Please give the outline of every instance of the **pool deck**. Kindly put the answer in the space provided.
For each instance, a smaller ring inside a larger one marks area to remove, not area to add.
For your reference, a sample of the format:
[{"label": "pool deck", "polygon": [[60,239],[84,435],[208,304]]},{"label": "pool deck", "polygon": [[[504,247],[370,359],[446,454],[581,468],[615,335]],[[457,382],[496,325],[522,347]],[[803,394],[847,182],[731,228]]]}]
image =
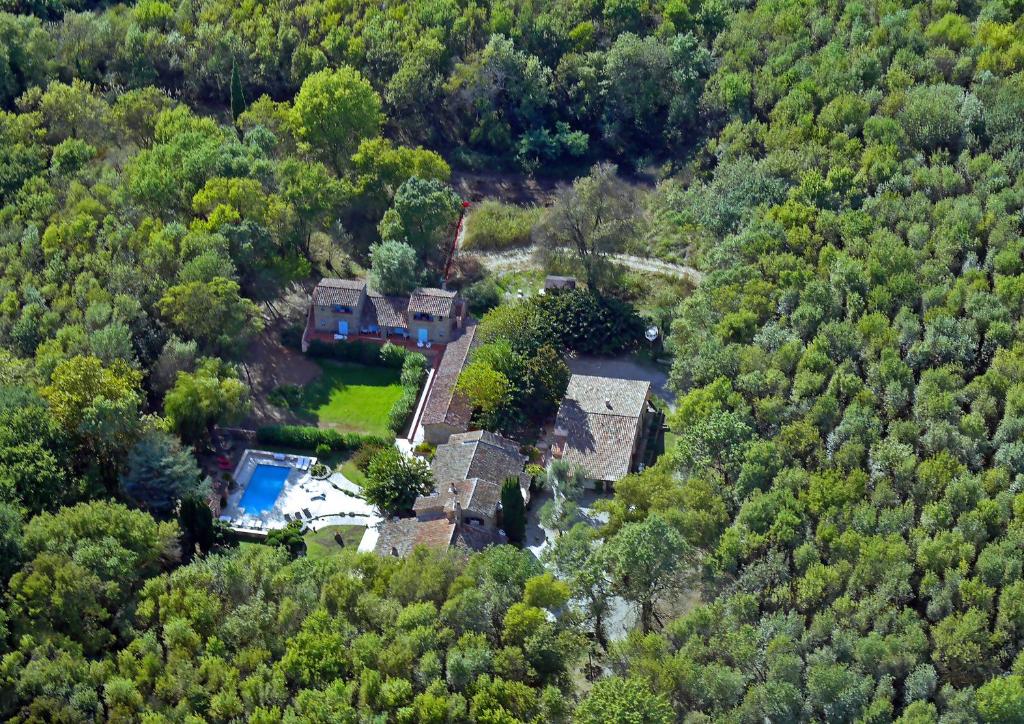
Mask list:
[{"label": "pool deck", "polygon": [[[375,509],[360,497],[362,489],[339,473],[333,473],[326,479],[313,478],[309,471],[316,462],[315,458],[304,458],[309,461],[307,470],[298,469],[303,456],[277,454],[260,450],[245,450],[234,475],[240,485],[229,495],[227,504],[223,509],[221,519],[236,531],[257,535],[285,527],[289,521],[298,518],[308,527],[315,530],[330,525],[361,525],[369,528],[377,525],[381,520]],[[239,505],[256,465],[277,465],[291,468],[291,472],[272,508],[260,513],[246,511]]]}]

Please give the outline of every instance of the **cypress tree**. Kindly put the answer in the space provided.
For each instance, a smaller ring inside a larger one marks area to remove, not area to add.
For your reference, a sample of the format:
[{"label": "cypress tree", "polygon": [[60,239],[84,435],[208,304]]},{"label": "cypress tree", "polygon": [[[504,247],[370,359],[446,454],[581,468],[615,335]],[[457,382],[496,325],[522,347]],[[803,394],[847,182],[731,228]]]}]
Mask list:
[{"label": "cypress tree", "polygon": [[233,123],[237,124],[239,116],[245,111],[246,105],[241,81],[236,62],[233,59],[232,66],[230,88],[230,100]]},{"label": "cypress tree", "polygon": [[510,477],[505,480],[501,490],[501,498],[503,521],[503,527],[510,541],[518,545],[524,543],[526,524],[526,512],[518,478]]}]

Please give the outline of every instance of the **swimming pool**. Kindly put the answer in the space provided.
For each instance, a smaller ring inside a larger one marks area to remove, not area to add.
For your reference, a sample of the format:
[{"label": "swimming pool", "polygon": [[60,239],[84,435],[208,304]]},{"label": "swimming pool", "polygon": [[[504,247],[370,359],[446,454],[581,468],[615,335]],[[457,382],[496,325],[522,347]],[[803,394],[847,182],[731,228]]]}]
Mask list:
[{"label": "swimming pool", "polygon": [[273,508],[274,504],[291,472],[291,467],[263,464],[257,464],[253,472],[239,505],[250,515],[261,513]]}]

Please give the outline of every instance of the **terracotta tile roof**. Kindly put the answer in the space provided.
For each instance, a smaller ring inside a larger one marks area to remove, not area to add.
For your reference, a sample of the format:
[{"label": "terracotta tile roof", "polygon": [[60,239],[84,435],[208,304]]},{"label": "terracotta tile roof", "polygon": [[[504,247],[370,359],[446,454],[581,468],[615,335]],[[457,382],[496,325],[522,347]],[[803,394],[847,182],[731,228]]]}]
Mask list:
[{"label": "terracotta tile roof", "polygon": [[509,477],[521,477],[527,458],[519,452],[518,444],[499,435],[486,431],[475,431],[451,435],[448,442],[437,448],[431,467],[438,485],[475,478],[479,478],[499,486]]},{"label": "terracotta tile roof", "polygon": [[374,551],[380,555],[395,555],[403,557],[409,554],[416,545],[425,545],[432,548],[446,548],[453,542],[456,525],[444,518],[425,520],[414,518],[404,518],[402,519],[385,521],[381,527]]},{"label": "terracotta tile roof", "polygon": [[596,480],[617,481],[629,473],[634,443],[650,387],[650,382],[578,375],[573,375],[556,418],[556,427],[565,430],[566,438],[562,448],[562,459],[585,472],[588,477]]},{"label": "terracotta tile roof", "polygon": [[425,313],[437,316],[450,317],[455,299],[457,295],[455,291],[448,291],[436,288],[417,288],[410,295],[408,306],[409,314],[420,313]]},{"label": "terracotta tile roof", "polygon": [[367,293],[368,304],[364,308],[362,324],[377,324],[381,326],[408,328],[407,313],[408,299],[400,296],[386,296],[368,288]]},{"label": "terracotta tile roof", "polygon": [[617,481],[629,473],[633,450],[633,445],[640,418],[595,414],[588,415],[574,405],[563,403],[556,420],[556,426],[567,430],[567,435],[561,458],[583,472],[588,478],[596,480]]},{"label": "terracotta tile roof", "polygon": [[456,386],[460,374],[467,362],[475,341],[476,323],[470,323],[465,328],[462,334],[447,345],[434,378],[421,418],[421,424],[435,424],[446,423],[462,430],[468,429],[472,411],[469,401],[463,394],[456,392]]},{"label": "terracotta tile roof", "polygon": [[464,513],[492,518],[496,516],[501,494],[501,486],[492,482],[475,478],[441,484],[432,494],[418,497],[415,502],[413,508],[417,515],[430,513],[447,514],[454,513],[454,505],[457,500]]},{"label": "terracotta tile roof", "polygon": [[324,306],[338,304],[353,307],[358,306],[366,284],[364,280],[356,279],[347,279],[325,278],[318,283],[313,292],[313,305]]},{"label": "terracotta tile roof", "polygon": [[480,551],[489,546],[504,544],[508,542],[507,538],[502,532],[469,524],[464,524],[457,527],[451,545],[462,550]]},{"label": "terracotta tile roof", "polygon": [[650,382],[646,381],[573,374],[570,379],[565,395],[565,399],[575,401],[579,407],[588,413],[639,417],[643,410],[650,388]]},{"label": "terracotta tile roof", "polygon": [[418,544],[437,549],[444,549],[450,546],[463,550],[481,550],[490,545],[506,543],[508,539],[499,532],[482,527],[466,524],[458,525],[443,518],[424,520],[415,517],[383,522],[374,550],[378,555],[406,557]]}]

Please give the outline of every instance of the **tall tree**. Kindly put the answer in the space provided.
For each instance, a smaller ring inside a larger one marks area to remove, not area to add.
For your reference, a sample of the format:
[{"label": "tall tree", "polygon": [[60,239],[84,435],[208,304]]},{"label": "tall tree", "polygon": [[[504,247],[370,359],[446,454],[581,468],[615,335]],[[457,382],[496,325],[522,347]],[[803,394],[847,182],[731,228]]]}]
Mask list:
[{"label": "tall tree", "polygon": [[246,103],[243,91],[242,83],[236,59],[232,59],[231,77],[230,84],[230,104],[233,123],[238,124],[238,120],[246,108]]},{"label": "tall tree", "polygon": [[6,502],[0,501],[0,591],[4,588],[11,574],[15,572],[21,564],[22,550],[22,517],[17,508]]},{"label": "tall tree", "polygon": [[379,225],[381,239],[405,241],[415,249],[422,259],[439,258],[452,240],[448,235],[458,217],[460,205],[458,196],[446,183],[433,179],[424,179],[413,176],[401,185],[395,195],[392,208],[385,214]]},{"label": "tall tree", "polygon": [[637,606],[641,628],[644,633],[650,632],[655,614],[655,604],[664,596],[681,590],[683,573],[691,558],[691,548],[673,528],[657,515],[651,515],[643,522],[625,524],[617,535],[605,543],[601,550],[601,557],[614,592]]},{"label": "tall tree", "polygon": [[608,255],[621,250],[636,233],[639,211],[637,196],[631,186],[618,177],[616,165],[604,163],[595,165],[587,176],[577,178],[570,187],[563,187],[558,191],[553,205],[548,209],[536,230],[539,241],[548,252],[568,250],[583,269],[585,280],[593,288],[603,292],[608,282]]},{"label": "tall tree", "polygon": [[170,287],[158,303],[158,310],[174,330],[187,339],[195,339],[206,353],[235,355],[264,327],[258,307],[252,301],[241,296],[238,283],[229,279],[218,277],[207,282],[197,281]]},{"label": "tall tree", "polygon": [[510,541],[521,546],[525,542],[526,520],[526,511],[519,479],[511,476],[503,482],[501,490],[501,498],[503,527]]},{"label": "tall tree", "polygon": [[653,692],[649,682],[641,679],[612,676],[598,681],[576,709],[574,719],[581,724],[605,724],[609,722],[620,722],[632,724],[669,724],[675,720],[675,714],[670,703],[663,695]]},{"label": "tall tree", "polygon": [[294,120],[298,137],[338,172],[348,167],[350,159],[362,141],[378,136],[383,120],[380,98],[366,79],[354,68],[343,66],[335,70],[324,69],[306,77],[294,101]]},{"label": "tall tree", "polygon": [[181,498],[200,491],[202,480],[199,468],[191,452],[182,448],[175,437],[160,431],[152,431],[143,435],[128,454],[127,467],[120,480],[120,488],[124,496],[135,505],[157,517],[166,517],[170,515]]},{"label": "tall tree", "polygon": [[372,288],[384,294],[408,294],[416,285],[417,272],[419,268],[415,250],[404,242],[387,240],[371,246],[370,253],[371,264],[369,278]]},{"label": "tall tree", "polygon": [[238,377],[234,367],[216,358],[203,359],[194,373],[184,372],[179,374],[174,386],[167,394],[164,401],[164,412],[170,425],[186,442],[196,443],[208,437],[214,424],[221,422],[234,422],[241,418],[249,409],[250,402],[248,388]]},{"label": "tall tree", "polygon": [[434,490],[434,480],[429,465],[421,459],[406,456],[395,448],[389,446],[376,453],[371,460],[366,473],[367,481],[363,488],[364,498],[383,513],[388,515],[398,512],[410,510],[417,496],[426,494]]},{"label": "tall tree", "polygon": [[545,550],[543,557],[545,564],[552,565],[560,578],[569,582],[573,597],[581,602],[585,619],[592,624],[594,638],[603,649],[607,649],[608,643],[605,623],[612,606],[611,586],[604,568],[604,563],[599,553],[599,543],[595,531],[590,525],[580,522],[557,538],[553,545]]},{"label": "tall tree", "polygon": [[207,496],[200,490],[185,495],[180,502],[178,517],[178,523],[181,530],[182,561],[186,563],[192,560],[196,553],[208,554],[215,548],[226,548],[237,544],[237,539],[223,523],[214,520]]},{"label": "tall tree", "polygon": [[80,460],[87,466],[90,461],[98,464],[103,471],[100,477],[112,483],[120,466],[122,454],[133,444],[139,432],[140,374],[119,360],[106,368],[97,357],[77,356],[58,363],[51,376],[51,381],[41,391],[58,423],[90,453]]}]

